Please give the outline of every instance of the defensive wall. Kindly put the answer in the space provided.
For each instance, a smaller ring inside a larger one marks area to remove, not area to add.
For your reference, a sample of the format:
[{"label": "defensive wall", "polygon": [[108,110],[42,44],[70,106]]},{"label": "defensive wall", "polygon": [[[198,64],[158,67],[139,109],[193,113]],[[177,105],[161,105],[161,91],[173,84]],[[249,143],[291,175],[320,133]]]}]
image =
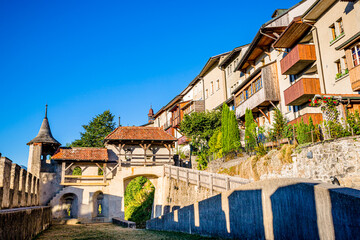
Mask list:
[{"label": "defensive wall", "polygon": [[0,239],[30,239],[49,226],[51,221],[51,212],[50,207],[39,207],[39,179],[7,158],[0,156]]},{"label": "defensive wall", "polygon": [[344,188],[329,184],[305,179],[272,179],[247,184],[195,203],[173,211],[147,221],[147,229],[156,230],[182,232],[216,237],[242,239],[357,239],[360,231],[360,190]]}]

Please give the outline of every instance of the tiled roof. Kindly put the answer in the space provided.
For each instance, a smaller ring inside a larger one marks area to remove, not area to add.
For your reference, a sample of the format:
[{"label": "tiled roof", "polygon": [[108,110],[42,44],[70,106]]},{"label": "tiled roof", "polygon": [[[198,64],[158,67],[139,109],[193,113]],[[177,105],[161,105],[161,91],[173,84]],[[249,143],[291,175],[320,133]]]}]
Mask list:
[{"label": "tiled roof", "polygon": [[106,148],[85,148],[76,147],[72,148],[59,148],[59,149],[51,158],[54,160],[72,160],[91,161],[101,160],[106,161],[108,160],[108,153]]},{"label": "tiled roof", "polygon": [[104,139],[107,140],[145,140],[166,141],[175,141],[178,140],[166,132],[161,128],[157,127],[118,127]]}]

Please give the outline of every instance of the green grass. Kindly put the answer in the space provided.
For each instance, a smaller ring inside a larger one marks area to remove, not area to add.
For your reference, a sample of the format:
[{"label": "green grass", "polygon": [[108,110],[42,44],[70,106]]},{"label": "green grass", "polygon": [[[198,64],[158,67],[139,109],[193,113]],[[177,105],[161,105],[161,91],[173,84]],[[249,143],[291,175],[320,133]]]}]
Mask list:
[{"label": "green grass", "polygon": [[141,229],[133,229],[125,228],[109,223],[104,223],[100,224],[90,224],[68,225],[52,225],[49,229],[38,235],[35,239],[40,240],[56,240],[60,239],[69,240],[81,240],[114,239],[121,239],[158,240],[162,239],[167,240],[173,239],[176,240],[189,239],[193,240],[204,239],[216,239],[214,238],[206,238],[201,236],[182,233],[168,232],[157,231],[153,231]]}]

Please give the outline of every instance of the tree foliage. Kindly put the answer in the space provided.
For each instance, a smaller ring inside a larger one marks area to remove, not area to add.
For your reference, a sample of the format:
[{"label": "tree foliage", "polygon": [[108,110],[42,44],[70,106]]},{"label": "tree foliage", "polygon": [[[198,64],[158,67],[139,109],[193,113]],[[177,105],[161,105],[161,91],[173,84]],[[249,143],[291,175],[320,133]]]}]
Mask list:
[{"label": "tree foliage", "polygon": [[228,105],[224,103],[223,105],[222,112],[222,120],[221,124],[222,138],[222,149],[223,153],[227,153],[238,150],[241,146],[240,141],[240,133],[237,122],[236,117],[234,112],[229,109]]},{"label": "tree foliage", "polygon": [[257,126],[254,120],[252,112],[250,109],[246,109],[245,116],[245,148],[247,152],[254,150],[254,149],[257,145],[257,133],[256,128]]},{"label": "tree foliage", "polygon": [[183,120],[180,125],[180,130],[182,134],[191,139],[191,143],[196,150],[200,151],[204,148],[208,148],[208,142],[213,135],[216,130],[221,126],[221,111],[207,111],[205,112],[195,112],[189,115],[185,115]]},{"label": "tree foliage", "polygon": [[141,176],[134,179],[127,185],[124,198],[125,212],[125,219],[127,220],[136,222],[138,227],[140,224],[140,227],[144,225],[146,221],[150,219],[154,196],[155,189],[151,182],[146,178]]},{"label": "tree foliage", "polygon": [[103,147],[103,141],[105,137],[115,129],[114,115],[108,110],[106,110],[101,114],[97,115],[90,121],[88,125],[84,125],[81,127],[83,127],[85,131],[81,133],[80,132],[81,137],[82,138],[78,139],[71,143],[70,147]]}]

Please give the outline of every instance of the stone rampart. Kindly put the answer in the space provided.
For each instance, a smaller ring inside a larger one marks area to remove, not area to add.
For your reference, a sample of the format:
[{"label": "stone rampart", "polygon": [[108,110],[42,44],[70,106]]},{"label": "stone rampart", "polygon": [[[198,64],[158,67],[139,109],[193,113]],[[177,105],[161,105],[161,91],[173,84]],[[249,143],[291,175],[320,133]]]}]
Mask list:
[{"label": "stone rampart", "polygon": [[49,227],[51,223],[51,211],[50,207],[43,207],[38,206],[34,207],[16,208],[10,209],[0,210],[0,239],[31,239],[41,232]]},{"label": "stone rampart", "polygon": [[39,205],[39,179],[16,164],[9,159],[5,157],[0,157],[0,209],[5,209],[22,207],[35,206]]},{"label": "stone rampart", "polygon": [[231,190],[160,216],[147,221],[147,229],[169,231],[182,232],[207,236],[238,239],[357,239],[360,231],[360,190],[338,187],[330,184],[304,179],[273,179],[250,183],[239,187],[235,190]]}]

